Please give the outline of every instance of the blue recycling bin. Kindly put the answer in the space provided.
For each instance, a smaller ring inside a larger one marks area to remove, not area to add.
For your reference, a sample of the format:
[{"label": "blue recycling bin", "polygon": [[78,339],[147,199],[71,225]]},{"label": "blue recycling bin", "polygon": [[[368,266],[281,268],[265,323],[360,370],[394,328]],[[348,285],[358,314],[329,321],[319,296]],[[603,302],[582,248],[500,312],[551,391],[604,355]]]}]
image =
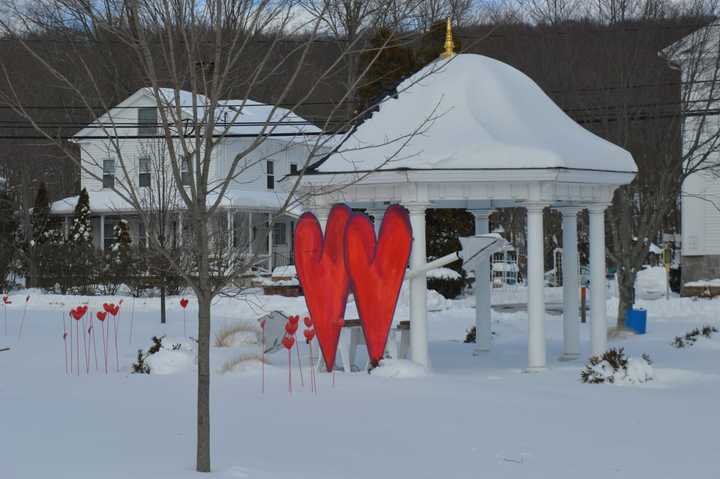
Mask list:
[{"label": "blue recycling bin", "polygon": [[646,334],[647,311],[643,309],[637,309],[631,308],[625,311],[625,326],[637,334]]}]

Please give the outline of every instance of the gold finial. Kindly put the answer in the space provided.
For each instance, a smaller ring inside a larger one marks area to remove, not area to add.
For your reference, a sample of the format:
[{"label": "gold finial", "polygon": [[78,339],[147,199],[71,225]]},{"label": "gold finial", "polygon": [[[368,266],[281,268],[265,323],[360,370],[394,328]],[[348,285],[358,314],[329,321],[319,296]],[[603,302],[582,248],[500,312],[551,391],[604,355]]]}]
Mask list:
[{"label": "gold finial", "polygon": [[446,36],[444,46],[444,50],[439,57],[442,59],[449,59],[455,55],[454,48],[455,46],[453,40],[452,27],[451,22],[451,18],[448,16],[446,26]]}]

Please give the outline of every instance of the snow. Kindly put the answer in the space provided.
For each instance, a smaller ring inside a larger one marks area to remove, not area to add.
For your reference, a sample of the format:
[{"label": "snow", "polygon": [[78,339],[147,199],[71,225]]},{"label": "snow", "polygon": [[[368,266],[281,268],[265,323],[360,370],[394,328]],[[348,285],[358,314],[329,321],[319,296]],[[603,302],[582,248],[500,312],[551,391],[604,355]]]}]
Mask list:
[{"label": "snow", "polygon": [[285,266],[279,266],[274,268],[271,275],[273,278],[278,277],[283,277],[292,278],[297,277],[296,269],[294,265],[287,265]]},{"label": "snow", "polygon": [[441,279],[458,280],[462,278],[462,277],[457,271],[447,268],[442,267],[431,270],[427,272],[427,278],[432,279]]},{"label": "snow", "polygon": [[429,373],[426,368],[420,364],[408,360],[400,359],[384,359],[380,361],[379,366],[371,371],[371,375],[379,377],[390,378],[415,378],[425,376]]},{"label": "snow", "polygon": [[[248,135],[266,133],[283,134],[287,136],[276,137],[279,141],[294,142],[298,140],[289,134],[315,133],[320,132],[318,128],[308,123],[308,121],[285,108],[279,108],[250,99],[221,99],[215,111],[216,120],[219,124],[218,131],[224,130],[225,123],[234,121],[235,125],[229,128],[228,133]],[[175,95],[177,93],[182,110],[182,116],[186,119],[195,118],[192,105],[196,104],[197,117],[202,121],[205,107],[209,104],[209,100],[206,96],[198,94],[193,98],[192,92],[181,90],[176,91],[168,88],[160,88],[160,97],[164,103],[173,108],[168,110],[174,115]],[[77,139],[85,136],[98,135],[97,125],[105,125],[111,132],[113,123],[119,123],[127,120],[126,115],[121,111],[111,109],[109,114],[105,114],[75,135]],[[129,103],[136,103],[139,97],[146,96],[156,102],[151,87],[145,87],[140,89],[117,106],[125,106]],[[268,122],[277,124],[265,126]]]},{"label": "snow", "polygon": [[397,99],[389,97],[380,105],[380,110],[356,129],[338,151],[317,168],[319,172],[372,171],[380,167],[384,169],[506,169],[547,168],[584,169],[635,173],[637,169],[630,153],[584,129],[565,114],[540,88],[535,82],[517,69],[491,58],[475,54],[460,54],[445,62],[434,62],[399,85]]},{"label": "snow", "polygon": [[[221,206],[245,209],[263,209],[276,210],[283,206],[287,199],[287,194],[280,191],[256,191],[230,188],[226,192],[221,202]],[[95,213],[119,213],[135,211],[131,204],[114,191],[107,189],[96,191],[88,191],[91,211]],[[52,203],[51,210],[52,214],[73,214],[79,196],[70,196]],[[289,208],[290,213],[299,215],[301,211],[295,202],[290,202],[294,205]],[[210,193],[208,197],[208,203],[214,202],[217,198],[216,194]],[[179,197],[177,203],[183,205]]]},{"label": "snow", "polygon": [[[558,360],[562,350],[562,316],[546,314],[548,366],[543,373],[527,374],[527,314],[523,311],[493,310],[493,351],[474,355],[474,345],[461,342],[475,318],[472,299],[444,300],[444,308],[429,314],[430,372],[407,361],[386,361],[371,373],[334,373],[317,373],[319,392],[316,396],[300,384],[293,350],[293,396],[287,394],[288,356],[284,350],[265,356],[265,394],[260,394],[261,368],[254,339],[241,336],[230,348],[211,347],[213,478],[227,479],[241,477],[264,479],[397,477],[401,478],[482,477],[513,479],[544,477],[568,479],[715,477],[720,461],[716,438],[720,425],[716,399],[720,396],[720,334],[698,342],[693,348],[675,349],[670,344],[672,338],[705,324],[720,326],[720,299],[680,298],[673,294],[668,301],[641,290],[637,305],[648,310],[648,334],[609,340],[611,347],[622,347],[632,359],[646,353],[653,359],[651,382],[635,382],[651,371],[645,365],[631,363],[622,386],[581,384],[580,373],[590,353],[590,322],[581,325],[581,360],[567,362]],[[71,306],[87,303],[91,312],[120,297],[72,297],[29,291],[28,313],[20,341],[17,334],[27,291],[12,291],[7,310],[0,309],[0,347],[11,346],[11,351],[0,352],[0,460],[3,478],[36,479],[71,477],[78,479],[194,479],[196,365],[192,339],[183,336],[183,313],[176,297],[168,299],[168,324],[160,325],[158,300],[125,298],[119,318],[120,373],[100,371],[78,377],[65,375],[62,322]],[[218,298],[213,305],[212,337],[229,324],[253,323],[269,310],[305,315],[303,298],[264,296],[254,291],[243,297]],[[151,360],[151,375],[128,374],[138,349],[148,349],[152,335],[167,335],[164,344],[183,343],[180,354],[162,351]],[[197,303],[191,296],[186,316],[188,336],[195,336]],[[302,343],[302,362],[307,382],[310,363],[306,344]],[[547,288],[547,301],[561,301],[562,288]],[[407,318],[407,308],[402,295],[396,316]],[[614,315],[618,298],[608,298],[608,313]],[[224,364],[240,357],[238,366],[223,373]],[[8,318],[8,335],[2,335],[5,310]],[[359,347],[357,364],[365,364],[364,352]],[[347,317],[356,314],[354,303],[349,303]],[[129,330],[134,308],[133,336]]]}]

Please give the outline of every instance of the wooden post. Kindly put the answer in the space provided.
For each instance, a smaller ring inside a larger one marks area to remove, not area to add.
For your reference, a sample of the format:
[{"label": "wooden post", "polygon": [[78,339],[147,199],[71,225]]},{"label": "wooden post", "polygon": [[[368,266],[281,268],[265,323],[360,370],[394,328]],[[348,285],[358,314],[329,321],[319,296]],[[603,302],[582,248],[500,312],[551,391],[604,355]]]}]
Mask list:
[{"label": "wooden post", "polygon": [[587,288],[583,286],[582,288],[581,286],[581,303],[580,307],[581,313],[581,323],[586,323],[586,302]]}]

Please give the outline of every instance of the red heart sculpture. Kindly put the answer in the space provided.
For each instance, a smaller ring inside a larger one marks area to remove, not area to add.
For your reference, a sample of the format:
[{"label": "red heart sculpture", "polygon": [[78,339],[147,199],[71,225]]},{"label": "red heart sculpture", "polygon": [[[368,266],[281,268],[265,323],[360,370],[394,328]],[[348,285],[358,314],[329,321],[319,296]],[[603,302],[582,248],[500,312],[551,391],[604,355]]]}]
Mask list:
[{"label": "red heart sculpture", "polygon": [[298,325],[299,323],[300,317],[297,315],[293,316],[290,316],[288,319],[289,322],[294,325]]},{"label": "red heart sculpture", "polygon": [[285,336],[282,341],[283,346],[287,349],[290,350],[293,346],[295,342],[295,339],[291,336]]},{"label": "red heart sculpture", "polygon": [[84,305],[80,307],[84,316],[85,312],[86,314],[89,308],[88,305]]},{"label": "red heart sculpture", "polygon": [[119,305],[110,305],[112,306],[110,311],[109,311],[111,315],[115,317],[116,316],[118,315],[120,309]]},{"label": "red heart sculpture", "polygon": [[407,210],[400,205],[392,205],[385,212],[378,239],[376,240],[373,225],[365,214],[355,213],[347,224],[345,256],[352,289],[366,341],[371,364],[377,366],[383,355],[393,317],[412,247],[412,231]]},{"label": "red heart sculpture", "polygon": [[310,317],[305,317],[304,319],[304,323],[306,327],[311,328],[313,325],[313,323]]},{"label": "red heart sculpture", "polygon": [[189,303],[189,300],[185,298],[182,298],[180,301],[180,306],[184,309],[186,308]]},{"label": "red heart sculpture", "polygon": [[71,309],[70,313],[72,317],[76,320],[79,320],[84,316],[85,312],[83,309],[84,308],[80,306],[75,308]]},{"label": "red heart sculpture", "polygon": [[108,312],[109,313],[112,311],[114,304],[110,303],[104,303],[103,306],[104,311]]},{"label": "red heart sculpture", "polygon": [[298,328],[298,324],[299,323],[295,322],[288,321],[285,326],[285,330],[287,334],[291,336],[295,334]]},{"label": "red heart sculpture", "polygon": [[6,294],[4,297],[3,295],[3,300],[4,304],[12,304],[12,302]]},{"label": "red heart sculpture", "polygon": [[304,331],[304,335],[308,343],[311,342],[315,335],[315,333],[314,329],[305,329]]},{"label": "red heart sculpture", "polygon": [[107,313],[104,311],[98,311],[96,314],[97,319],[101,320],[99,321],[103,321],[106,319]]},{"label": "red heart sculpture", "polygon": [[295,231],[294,247],[297,273],[305,296],[306,304],[314,323],[323,357],[328,371],[332,371],[334,363],[349,291],[349,279],[345,266],[344,254],[345,244],[345,228],[353,211],[346,205],[335,205],[330,212],[324,236],[319,223],[312,213],[304,213],[298,221]]}]

